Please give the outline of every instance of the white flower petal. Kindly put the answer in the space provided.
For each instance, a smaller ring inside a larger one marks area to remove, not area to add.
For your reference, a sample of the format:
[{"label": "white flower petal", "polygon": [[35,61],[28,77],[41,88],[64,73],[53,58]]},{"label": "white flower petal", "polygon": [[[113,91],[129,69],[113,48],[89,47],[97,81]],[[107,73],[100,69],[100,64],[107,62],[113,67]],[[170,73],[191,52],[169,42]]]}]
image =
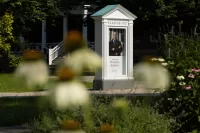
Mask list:
[{"label": "white flower petal", "polygon": [[178,79],[176,80],[184,80],[185,79],[184,76],[180,75],[179,74],[176,78]]},{"label": "white flower petal", "polygon": [[172,98],[168,98],[169,101],[172,101]]},{"label": "white flower petal", "polygon": [[135,67],[134,77],[136,81],[147,81],[147,83],[146,87],[152,89],[159,89],[164,90],[168,88],[170,84],[170,75],[167,69],[164,69],[164,67],[158,64],[159,65],[155,64],[154,65],[147,63],[138,63]]},{"label": "white flower petal", "polygon": [[160,62],[164,62],[165,60],[162,58],[158,58],[159,63]]},{"label": "white flower petal", "polygon": [[157,58],[153,58],[150,60],[154,61],[159,60]]},{"label": "white flower petal", "polygon": [[166,66],[169,64],[167,63],[161,63],[161,65]]},{"label": "white flower petal", "polygon": [[153,75],[150,81],[150,85],[149,88],[154,89],[161,89],[163,91],[168,88],[169,88],[170,82],[170,75],[167,69],[166,68],[164,72],[163,70],[163,66],[158,65],[154,65],[156,66],[152,67],[152,75]]},{"label": "white flower petal", "polygon": [[89,99],[89,94],[87,88],[82,84],[78,82],[72,81],[73,82],[59,83],[52,91],[52,95],[53,101],[55,105],[58,109],[64,109],[70,106],[77,105],[83,105],[88,103]]},{"label": "white flower petal", "polygon": [[77,73],[78,73],[82,72],[84,68],[88,69],[90,71],[95,71],[100,68],[102,67],[102,60],[100,56],[96,53],[90,50],[86,49],[83,49],[76,51],[70,55],[66,58],[65,57],[64,64],[65,65],[70,67]]},{"label": "white flower petal", "polygon": [[35,61],[33,62],[25,62],[16,69],[15,75],[17,78],[21,78],[21,79],[25,80],[26,85],[31,88],[35,86],[40,86],[45,84],[46,83],[47,83],[49,76],[48,67],[45,62],[41,61]]},{"label": "white flower petal", "polygon": [[134,71],[135,70],[133,74],[134,76],[134,80],[141,81],[147,81],[151,78],[151,74],[152,74],[150,69],[151,67],[149,63],[139,63],[134,67]]},{"label": "white flower petal", "polygon": [[184,82],[180,82],[179,85],[181,86],[185,86],[187,84]]}]

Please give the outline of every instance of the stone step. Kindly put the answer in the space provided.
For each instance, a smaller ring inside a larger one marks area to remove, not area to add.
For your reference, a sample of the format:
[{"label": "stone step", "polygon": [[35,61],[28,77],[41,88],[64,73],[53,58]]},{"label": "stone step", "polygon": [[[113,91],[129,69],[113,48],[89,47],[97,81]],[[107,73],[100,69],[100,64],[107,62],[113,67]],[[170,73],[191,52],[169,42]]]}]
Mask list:
[{"label": "stone step", "polygon": [[52,65],[59,65],[61,62],[62,64],[62,62],[64,58],[62,57],[57,57],[54,61],[53,59]]},{"label": "stone step", "polygon": [[[56,72],[57,65],[54,64],[49,66],[50,75],[56,75],[55,71]],[[85,73],[84,71],[82,75],[85,76],[94,76],[95,74],[95,72],[91,72],[85,71]]]}]

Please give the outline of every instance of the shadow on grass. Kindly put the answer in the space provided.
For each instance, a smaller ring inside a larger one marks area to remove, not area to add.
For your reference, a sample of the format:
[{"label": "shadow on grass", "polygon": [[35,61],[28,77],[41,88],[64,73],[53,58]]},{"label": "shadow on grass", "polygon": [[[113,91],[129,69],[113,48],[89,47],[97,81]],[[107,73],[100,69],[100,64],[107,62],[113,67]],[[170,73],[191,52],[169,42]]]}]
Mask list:
[{"label": "shadow on grass", "polygon": [[36,119],[42,111],[42,108],[39,107],[38,104],[40,97],[28,97],[24,98],[0,98],[0,126],[10,126],[21,125],[28,122],[32,121],[35,117]]},{"label": "shadow on grass", "polygon": [[[44,96],[42,97],[38,97],[10,98],[0,98],[0,126],[12,126],[21,125],[27,123],[33,122],[34,119],[39,117],[41,114],[50,109],[51,110],[49,105],[47,101],[48,99]],[[125,98],[129,99],[133,105],[148,105],[152,104],[152,102],[157,96],[130,96]],[[123,96],[92,96],[92,97],[94,101],[97,100],[102,103],[106,104],[110,104],[113,98],[118,97],[125,97]]]}]

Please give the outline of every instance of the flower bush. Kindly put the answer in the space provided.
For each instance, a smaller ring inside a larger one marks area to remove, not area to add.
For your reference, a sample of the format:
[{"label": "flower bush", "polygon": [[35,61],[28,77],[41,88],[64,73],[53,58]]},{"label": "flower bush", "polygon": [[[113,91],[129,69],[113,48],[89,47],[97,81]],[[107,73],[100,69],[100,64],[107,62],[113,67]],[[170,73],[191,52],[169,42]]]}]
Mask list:
[{"label": "flower bush", "polygon": [[166,57],[168,64],[166,68],[170,71],[172,79],[171,85],[169,89],[161,95],[161,98],[155,107],[162,113],[166,113],[167,114],[175,119],[175,123],[173,123],[173,128],[174,132],[185,132],[200,131],[200,79],[199,81],[200,75],[200,65],[199,61],[200,59],[200,55],[197,50],[199,47],[199,42],[194,40],[194,38],[178,36],[174,36],[173,38],[167,38],[166,43],[167,47],[171,47],[171,52],[170,57]]}]

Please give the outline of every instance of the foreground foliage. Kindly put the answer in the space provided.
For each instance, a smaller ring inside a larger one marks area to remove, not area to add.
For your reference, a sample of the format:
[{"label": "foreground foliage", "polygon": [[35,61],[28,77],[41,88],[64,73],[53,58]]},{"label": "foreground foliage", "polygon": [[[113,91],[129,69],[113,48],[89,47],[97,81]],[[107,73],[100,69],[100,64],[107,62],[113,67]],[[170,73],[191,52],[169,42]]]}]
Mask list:
[{"label": "foreground foliage", "polygon": [[4,97],[2,98],[1,96],[0,101],[0,108],[1,108],[0,112],[0,116],[1,120],[0,123],[0,127],[12,126],[21,125],[23,124],[31,121],[38,116],[39,116],[40,112],[38,109],[37,102],[38,98],[34,97],[12,98]]},{"label": "foreground foliage", "polygon": [[92,98],[91,111],[92,118],[94,121],[94,127],[91,128],[93,129],[88,129],[85,125],[84,123],[83,108],[75,107],[77,108],[70,108],[65,111],[59,111],[54,109],[50,109],[46,112],[45,112],[41,115],[39,119],[35,119],[33,122],[28,124],[28,127],[36,133],[37,132],[43,132],[41,133],[49,132],[59,129],[61,124],[64,120],[71,119],[75,120],[81,123],[81,127],[87,132],[99,132],[99,127],[106,123],[109,124],[113,124],[115,129],[120,133],[131,133],[129,132],[138,133],[170,133],[170,123],[171,121],[164,116],[157,113],[152,110],[151,110],[146,106],[141,106],[134,104],[130,104],[130,105],[124,114],[119,115],[114,109],[114,108],[111,104],[109,99],[105,97],[94,97]]}]

